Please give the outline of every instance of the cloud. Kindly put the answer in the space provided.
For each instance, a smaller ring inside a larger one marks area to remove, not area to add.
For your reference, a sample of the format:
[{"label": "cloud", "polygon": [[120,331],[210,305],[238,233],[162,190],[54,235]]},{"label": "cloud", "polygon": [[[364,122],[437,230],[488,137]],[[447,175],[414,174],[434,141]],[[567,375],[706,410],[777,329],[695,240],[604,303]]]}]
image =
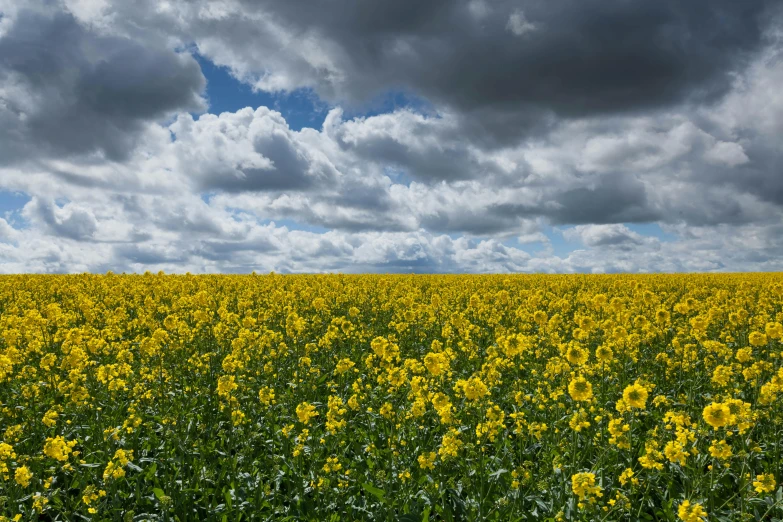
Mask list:
[{"label": "cloud", "polygon": [[460,132],[458,121],[448,114],[428,117],[405,109],[367,118],[360,118],[347,121],[331,121],[332,128],[330,134],[342,147],[367,161],[389,165],[402,169],[412,177],[424,180],[456,180],[474,178],[484,174],[491,174],[492,166],[482,164]]},{"label": "cloud", "polygon": [[16,13],[0,40],[0,164],[92,153],[99,153],[111,160],[125,159],[146,125],[179,110],[202,110],[206,106],[201,94],[205,86],[205,80],[196,61],[189,54],[145,45],[142,41],[102,33],[81,23],[70,13],[55,9],[44,11],[22,9]]},{"label": "cloud", "polygon": [[[586,0],[555,4],[473,0],[381,3],[291,4],[250,0],[131,2],[70,0],[22,3],[0,0],[0,188],[32,196],[22,211],[0,221],[0,271],[279,271],[586,272],[763,269],[781,269],[783,201],[783,152],[779,145],[783,106],[777,87],[783,75],[779,18],[763,1],[634,2]],[[292,130],[282,113],[263,106],[216,114],[203,114],[205,78],[191,52],[197,51],[255,89],[272,91],[304,89],[330,108],[321,129]],[[418,103],[391,110],[372,101],[397,91]],[[667,232],[667,239],[645,236],[630,224],[655,222]],[[564,253],[558,231],[577,248]]]},{"label": "cloud", "polygon": [[470,14],[478,20],[480,20],[488,16],[491,12],[491,8],[488,3],[484,0],[469,0],[467,3],[467,8]]},{"label": "cloud", "polygon": [[506,27],[507,29],[517,36],[521,36],[534,31],[538,28],[536,25],[528,21],[525,16],[523,11],[519,10],[515,10],[509,17]]},{"label": "cloud", "polygon": [[767,1],[697,0],[684,4],[671,0],[652,3],[597,0],[526,4],[523,12],[512,0],[499,0],[493,3],[437,0],[425,3],[406,0],[386,5],[357,3],[352,1],[299,3],[229,0],[207,3],[176,0],[166,4],[166,8],[148,3],[112,4],[118,20],[135,20],[156,12],[161,30],[175,33],[184,42],[194,41],[200,52],[217,63],[230,67],[236,76],[265,91],[314,89],[321,97],[334,103],[362,103],[392,88],[403,88],[455,113],[478,134],[485,133],[502,143],[550,123],[550,117],[570,118],[644,111],[715,99],[731,88],[731,72],[741,69],[749,54],[760,49],[771,16]]},{"label": "cloud", "polygon": [[580,187],[567,190],[561,193],[556,200],[558,205],[551,213],[554,222],[563,224],[574,223],[646,222],[659,220],[660,216],[648,200],[646,185],[631,175],[611,175],[599,178],[594,186]]},{"label": "cloud", "polygon": [[[663,241],[636,233],[623,226],[607,225],[587,225],[563,231],[567,238],[579,240],[586,247],[561,256],[545,251],[534,254],[493,239],[454,238],[421,230],[409,232],[313,232],[290,229],[286,226],[253,223],[252,219],[231,234],[222,235],[208,232],[158,231],[138,241],[109,243],[74,239],[34,226],[10,242],[0,241],[0,272],[120,271],[215,272],[320,272],[331,271],[354,272],[577,272],[733,270],[780,270],[783,245],[780,227],[737,226],[670,228],[666,231],[676,239]],[[231,217],[212,207],[210,211],[218,222]]]},{"label": "cloud", "polygon": [[738,143],[721,141],[716,143],[704,154],[704,158],[709,162],[714,164],[723,165],[730,167],[734,167],[748,162],[749,160],[742,146]]},{"label": "cloud", "polygon": [[74,240],[90,240],[97,230],[97,224],[94,214],[88,209],[76,204],[70,203],[60,207],[51,201],[44,201],[35,197],[23,208],[23,216],[34,223],[42,224],[45,231],[52,235]]},{"label": "cloud", "polygon": [[645,242],[644,238],[639,234],[629,229],[625,225],[619,224],[610,224],[608,225],[579,225],[571,229],[568,229],[563,232],[564,237],[570,240],[580,240],[585,246],[592,247],[612,247],[634,245],[640,245]]},{"label": "cloud", "polygon": [[12,241],[16,240],[20,236],[20,232],[14,228],[4,219],[0,217],[0,241]]},{"label": "cloud", "polygon": [[324,155],[306,146],[295,131],[290,130],[284,118],[278,113],[262,107],[256,111],[246,108],[234,113],[224,113],[219,116],[205,114],[195,121],[189,114],[181,114],[169,128],[175,137],[172,147],[181,171],[190,174],[201,190],[224,190],[229,192],[271,190],[306,190],[315,186],[335,181],[339,174]]}]

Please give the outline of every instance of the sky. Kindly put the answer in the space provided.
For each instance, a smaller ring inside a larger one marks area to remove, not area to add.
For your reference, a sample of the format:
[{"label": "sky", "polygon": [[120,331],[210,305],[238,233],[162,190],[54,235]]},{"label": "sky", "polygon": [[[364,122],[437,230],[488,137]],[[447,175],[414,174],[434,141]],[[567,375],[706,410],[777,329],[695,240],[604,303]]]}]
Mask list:
[{"label": "sky", "polygon": [[781,271],[783,258],[783,0],[493,0],[376,0],[137,0],[0,0],[0,273],[123,272],[236,273],[357,272],[404,273]]}]

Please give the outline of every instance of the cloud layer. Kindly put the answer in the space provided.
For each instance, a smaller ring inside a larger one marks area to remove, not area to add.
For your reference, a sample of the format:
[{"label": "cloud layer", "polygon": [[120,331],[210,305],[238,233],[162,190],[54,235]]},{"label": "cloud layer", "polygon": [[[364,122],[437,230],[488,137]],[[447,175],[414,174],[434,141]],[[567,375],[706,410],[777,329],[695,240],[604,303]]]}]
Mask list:
[{"label": "cloud layer", "polygon": [[[0,271],[350,271],[642,271],[783,269],[783,152],[777,139],[783,129],[781,18],[776,1],[635,2],[421,2],[319,4],[229,0],[214,2],[173,1],[161,3],[67,0],[25,4],[0,0],[0,191],[25,193],[29,199],[23,209],[0,216]],[[269,93],[308,89],[331,107],[321,128],[293,130],[281,113],[264,106],[208,115],[205,78],[193,53],[229,68],[237,79]],[[417,105],[377,111],[384,95],[403,90]]]}]

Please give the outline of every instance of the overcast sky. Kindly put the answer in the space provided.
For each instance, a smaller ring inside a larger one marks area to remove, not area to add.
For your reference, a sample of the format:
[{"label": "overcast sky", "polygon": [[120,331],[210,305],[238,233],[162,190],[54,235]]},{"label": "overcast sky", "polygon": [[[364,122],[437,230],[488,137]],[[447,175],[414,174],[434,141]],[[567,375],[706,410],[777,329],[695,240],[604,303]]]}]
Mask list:
[{"label": "overcast sky", "polygon": [[783,0],[165,0],[0,0],[0,272],[253,272],[611,272],[783,270]]}]

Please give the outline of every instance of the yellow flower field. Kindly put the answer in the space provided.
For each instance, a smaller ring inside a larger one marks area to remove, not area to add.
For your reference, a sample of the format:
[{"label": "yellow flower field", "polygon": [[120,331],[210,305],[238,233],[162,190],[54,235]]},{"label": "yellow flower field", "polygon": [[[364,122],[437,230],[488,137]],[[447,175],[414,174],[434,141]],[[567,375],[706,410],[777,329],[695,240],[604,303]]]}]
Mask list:
[{"label": "yellow flower field", "polygon": [[730,521],[783,519],[783,274],[604,276],[388,276],[384,275],[264,276],[109,275],[2,276],[0,282],[0,520],[234,521],[253,520],[386,520],[390,521],[481,520],[637,520]]}]

